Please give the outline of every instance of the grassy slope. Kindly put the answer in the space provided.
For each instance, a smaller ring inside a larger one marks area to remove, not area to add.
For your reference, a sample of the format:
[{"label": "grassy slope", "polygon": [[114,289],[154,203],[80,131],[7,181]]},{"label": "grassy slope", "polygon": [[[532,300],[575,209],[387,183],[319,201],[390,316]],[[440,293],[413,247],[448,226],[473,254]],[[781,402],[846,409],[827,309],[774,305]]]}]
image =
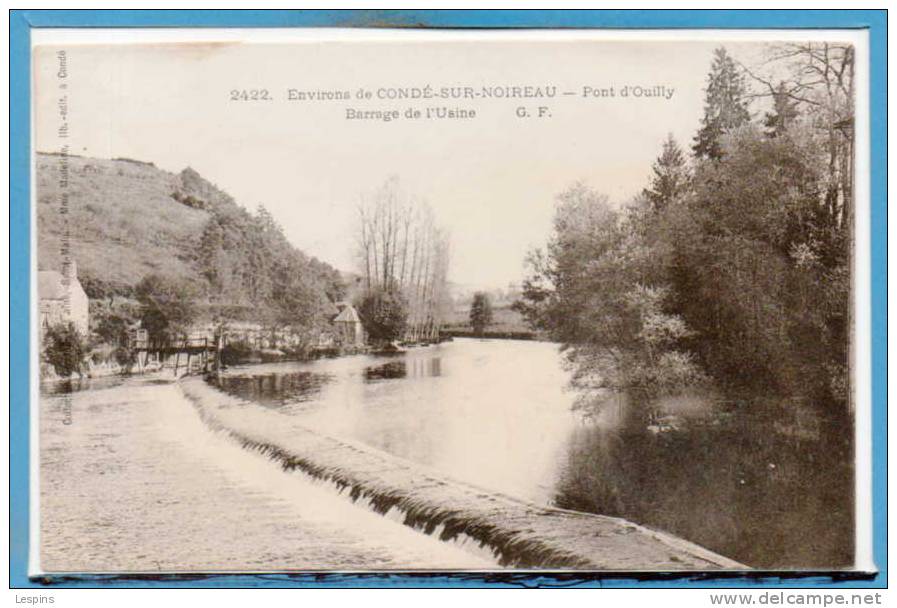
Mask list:
[{"label": "grassy slope", "polygon": [[174,200],[171,196],[178,186],[179,176],[139,162],[69,157],[69,214],[60,213],[61,188],[58,156],[38,154],[36,159],[38,268],[60,270],[62,264],[61,247],[67,223],[72,251],[81,277],[91,277],[112,283],[134,285],[147,273],[156,272],[193,281],[201,280],[192,259],[196,243],[209,216],[207,211],[191,208]]}]

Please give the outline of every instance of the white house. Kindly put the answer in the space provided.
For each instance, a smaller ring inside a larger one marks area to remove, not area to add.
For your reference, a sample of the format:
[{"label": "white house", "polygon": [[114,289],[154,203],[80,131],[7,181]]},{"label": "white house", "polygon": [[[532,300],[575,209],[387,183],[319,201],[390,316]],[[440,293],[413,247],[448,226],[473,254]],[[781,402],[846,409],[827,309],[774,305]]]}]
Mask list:
[{"label": "white house", "polygon": [[78,331],[87,336],[89,324],[89,305],[88,298],[77,277],[77,267],[75,262],[71,261],[65,265],[62,273],[55,271],[38,271],[38,280],[39,317],[41,330],[60,323],[72,322]]}]

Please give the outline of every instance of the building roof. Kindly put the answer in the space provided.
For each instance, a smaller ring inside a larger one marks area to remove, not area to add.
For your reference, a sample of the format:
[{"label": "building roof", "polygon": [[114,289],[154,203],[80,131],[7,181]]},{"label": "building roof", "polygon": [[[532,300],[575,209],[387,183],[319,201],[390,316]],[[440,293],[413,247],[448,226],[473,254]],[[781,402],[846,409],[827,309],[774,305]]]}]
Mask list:
[{"label": "building roof", "polygon": [[351,305],[347,305],[336,317],[334,320],[334,323],[340,322],[351,323],[359,323],[361,322],[358,314],[355,308]]},{"label": "building roof", "polygon": [[[56,271],[38,271],[38,295],[39,299],[61,300],[66,298],[67,289],[63,281],[64,278],[62,274]],[[76,278],[70,286],[78,282]]]}]

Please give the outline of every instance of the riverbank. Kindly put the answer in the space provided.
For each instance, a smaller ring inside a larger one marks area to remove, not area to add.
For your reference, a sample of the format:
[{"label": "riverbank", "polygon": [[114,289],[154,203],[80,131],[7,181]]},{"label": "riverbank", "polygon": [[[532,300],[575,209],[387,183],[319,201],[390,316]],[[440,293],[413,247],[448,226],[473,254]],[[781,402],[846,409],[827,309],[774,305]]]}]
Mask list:
[{"label": "riverbank", "polygon": [[425,467],[347,439],[331,437],[307,428],[288,415],[224,394],[198,378],[187,378],[179,384],[207,424],[249,450],[263,455],[283,469],[325,484],[356,501],[362,501],[375,511],[402,521],[405,525],[468,548],[483,547],[492,552],[501,565],[519,568],[614,570],[673,570],[746,569],[742,565],[688,542],[620,519],[547,507],[462,482]]},{"label": "riverbank", "polygon": [[496,568],[495,562],[422,535],[352,503],[301,477],[282,471],[262,456],[248,451],[205,426],[172,379],[133,377],[110,386],[40,397],[40,568],[42,572],[204,572],[241,571],[462,569],[475,570]]},{"label": "riverbank", "polygon": [[481,332],[477,332],[471,329],[447,329],[442,332],[442,335],[451,338],[499,339],[514,340],[536,340],[545,339],[537,333],[532,331],[527,331],[485,330]]},{"label": "riverbank", "polygon": [[[42,364],[39,383],[42,391],[49,393],[59,392],[60,387],[86,385],[100,379],[141,377],[145,378],[158,377],[177,377],[181,375],[200,374],[206,371],[200,358],[196,357],[192,361],[180,362],[175,354],[161,360],[154,360],[146,365],[128,367],[109,362],[97,365],[87,362],[81,374],[73,373],[68,377],[58,376],[49,364]],[[309,350],[295,351],[266,348],[225,347],[220,353],[222,370],[234,366],[259,365],[275,363],[308,363],[324,359],[334,359],[369,354],[389,354],[393,352],[370,345],[359,345],[357,346],[340,346],[318,347]],[[433,342],[401,342],[401,349],[425,348],[443,341],[452,340],[451,335]]]}]

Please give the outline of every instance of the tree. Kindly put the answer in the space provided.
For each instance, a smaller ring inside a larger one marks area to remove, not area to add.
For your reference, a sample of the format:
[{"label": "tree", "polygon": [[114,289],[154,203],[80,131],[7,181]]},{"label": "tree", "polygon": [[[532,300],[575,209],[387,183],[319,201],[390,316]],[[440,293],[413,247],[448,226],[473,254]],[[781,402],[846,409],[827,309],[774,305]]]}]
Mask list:
[{"label": "tree", "polygon": [[114,356],[117,363],[128,371],[136,361],[136,354],[130,347],[129,329],[134,320],[128,313],[118,312],[110,308],[102,309],[92,312],[92,318],[96,318],[96,325],[93,331],[102,342],[112,347]]},{"label": "tree", "polygon": [[76,328],[73,323],[69,322],[54,325],[46,329],[43,336],[44,349],[43,354],[44,360],[53,367],[55,372],[61,377],[68,378],[75,372],[81,378],[84,362],[89,352],[87,341]]},{"label": "tree", "polygon": [[545,251],[533,252],[529,257],[530,275],[525,282],[522,302],[517,306],[535,328],[546,330],[553,339],[561,343],[572,371],[572,383],[580,392],[579,405],[587,411],[601,404],[600,396],[609,391],[637,391],[652,395],[702,381],[703,375],[690,354],[680,346],[691,333],[679,315],[668,311],[669,289],[657,280],[657,255],[644,241],[631,216],[611,208],[607,198],[581,184],[576,184],[558,197],[553,233]]},{"label": "tree", "polygon": [[362,320],[364,327],[372,341],[382,343],[401,339],[405,332],[408,314],[406,301],[401,293],[395,290],[383,290],[378,289],[369,291],[365,294],[357,308]]},{"label": "tree", "polygon": [[282,228],[276,221],[273,216],[262,203],[257,206],[255,219],[263,233],[268,233],[279,237],[283,237],[283,232]]},{"label": "tree", "polygon": [[142,306],[141,321],[143,328],[147,330],[151,340],[163,343],[186,331],[196,316],[195,293],[192,287],[184,282],[172,279],[156,274],[151,274],[144,277],[135,289],[136,298]]},{"label": "tree", "polygon": [[643,191],[644,196],[648,199],[655,210],[662,209],[682,195],[687,189],[689,179],[685,156],[671,133],[664,142],[661,154],[652,166],[653,174],[651,185]]},{"label": "tree", "polygon": [[340,272],[329,265],[313,257],[308,260],[308,269],[321,284],[324,292],[328,299],[334,302],[339,301],[345,298],[347,287]]},{"label": "tree", "polygon": [[128,342],[128,331],[132,321],[128,316],[115,312],[111,310],[102,310],[91,311],[93,317],[97,319],[96,325],[93,329],[94,333],[105,343],[114,346],[125,344]]},{"label": "tree", "polygon": [[408,311],[406,340],[435,339],[448,299],[447,281],[449,258],[449,235],[437,226],[431,208],[403,191],[397,177],[393,176],[359,206],[358,245],[359,268],[367,290],[380,291],[395,291],[402,294]]},{"label": "tree", "polygon": [[720,384],[734,389],[757,388],[776,394],[809,396],[821,405],[843,400],[830,387],[832,380],[846,375],[849,291],[843,277],[849,275],[843,241],[831,238],[827,219],[819,213],[824,206],[826,153],[798,128],[771,139],[755,127],[742,130],[728,139],[722,159],[700,163],[696,168],[693,191],[686,206],[677,210],[666,238],[673,257],[669,266],[673,295],[669,308],[676,311],[696,334],[685,343]]},{"label": "tree", "polygon": [[489,295],[484,292],[476,292],[473,297],[469,315],[470,323],[475,333],[479,335],[483,334],[485,328],[492,323],[493,313]]},{"label": "tree", "polygon": [[776,90],[772,93],[773,99],[773,111],[765,113],[764,122],[767,136],[772,137],[782,136],[788,129],[799,115],[797,107],[797,102],[791,98],[788,92],[784,81],[781,80]]},{"label": "tree", "polygon": [[744,78],[724,47],[719,47],[714,52],[714,58],[705,91],[704,115],[701,121],[701,127],[694,139],[693,149],[696,158],[718,159],[723,155],[722,142],[723,135],[750,122],[750,115],[747,105],[747,91]]},{"label": "tree", "polygon": [[223,290],[229,287],[226,257],[224,253],[225,245],[224,240],[225,236],[224,229],[218,219],[213,216],[208,221],[201,235],[198,252],[198,260],[201,271],[209,283],[210,289],[213,293],[221,295]]},{"label": "tree", "polygon": [[[818,147],[825,152],[825,175],[821,183],[824,196],[818,197],[813,212],[817,226],[824,225],[825,244],[820,249],[809,242],[804,248],[809,252],[822,250],[819,261],[825,270],[826,282],[832,289],[823,293],[819,304],[831,312],[829,328],[837,336],[834,340],[835,348],[830,364],[832,394],[845,396],[841,401],[847,401],[849,381],[848,367],[853,347],[851,329],[854,312],[847,285],[853,256],[852,240],[855,221],[854,181],[855,93],[855,48],[848,43],[806,41],[774,45],[769,49],[766,64],[777,71],[783,67],[790,72],[786,93],[797,105],[807,127],[814,132]],[[769,78],[754,77],[768,86]]]},{"label": "tree", "polygon": [[809,41],[772,45],[768,50],[763,64],[767,70],[786,71],[789,76],[774,88],[771,76],[762,74],[760,70],[746,71],[753,79],[764,87],[776,106],[787,102],[802,118],[806,128],[815,133],[818,147],[826,152],[826,171],[825,196],[820,199],[819,218],[825,218],[833,234],[837,233],[844,242],[843,250],[847,256],[850,249],[846,244],[849,240],[853,224],[854,203],[853,198],[854,133],[855,94],[854,49],[851,44]]},{"label": "tree", "polygon": [[[518,309],[534,325],[562,344],[582,404],[590,410],[604,392],[625,391],[650,396],[699,384],[710,377],[722,391],[811,403],[836,423],[848,413],[850,344],[850,278],[852,102],[852,48],[802,42],[779,50],[781,61],[793,62],[801,78],[773,88],[773,117],[760,124],[750,123],[740,95],[720,93],[744,88],[724,81],[738,80],[733,61],[721,49],[716,52],[699,154],[691,163],[689,179],[677,197],[664,176],[681,165],[670,140],[655,165],[654,180],[630,206],[620,208],[579,183],[558,197],[553,232],[547,246],[528,255],[529,270]],[[740,121],[724,121],[728,102]]]}]

